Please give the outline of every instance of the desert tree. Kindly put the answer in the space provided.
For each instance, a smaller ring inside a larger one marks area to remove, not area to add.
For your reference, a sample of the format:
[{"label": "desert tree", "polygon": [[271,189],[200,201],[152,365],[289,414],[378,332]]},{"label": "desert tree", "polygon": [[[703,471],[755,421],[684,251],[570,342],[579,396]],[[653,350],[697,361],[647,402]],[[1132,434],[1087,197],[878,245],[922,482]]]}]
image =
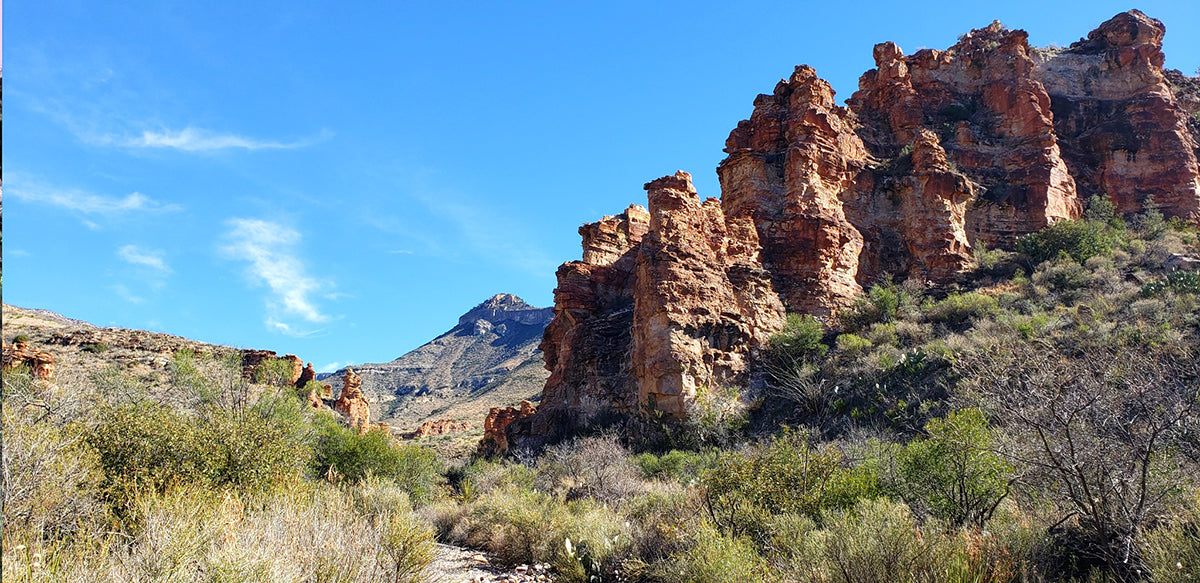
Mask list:
[{"label": "desert tree", "polygon": [[1194,459],[1180,453],[1194,450],[1200,410],[1198,399],[1200,368],[1192,349],[1147,348],[1135,349],[1106,346],[1077,347],[1068,351],[1024,342],[993,347],[963,359],[959,364],[969,392],[995,416],[1009,436],[1003,452],[1022,470],[1022,484],[1049,496],[1065,511],[1057,526],[1074,522],[1084,532],[1084,543],[1074,551],[1092,562],[1104,565],[1120,579],[1135,579],[1142,570],[1136,540],[1142,530],[1167,514],[1186,477],[1195,475]]}]

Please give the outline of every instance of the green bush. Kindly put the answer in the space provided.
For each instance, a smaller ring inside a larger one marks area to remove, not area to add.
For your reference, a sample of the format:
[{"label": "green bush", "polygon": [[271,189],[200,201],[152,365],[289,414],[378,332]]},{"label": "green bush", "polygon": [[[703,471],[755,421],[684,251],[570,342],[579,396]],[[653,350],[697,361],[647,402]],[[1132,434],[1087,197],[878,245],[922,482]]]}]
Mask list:
[{"label": "green bush", "polygon": [[1152,580],[1158,582],[1180,583],[1198,580],[1200,572],[1200,499],[1194,498],[1185,512],[1174,519],[1148,531],[1143,536],[1140,544],[1144,561],[1150,572]]},{"label": "green bush", "polygon": [[676,442],[676,446],[693,448],[731,445],[738,437],[748,424],[747,405],[742,400],[738,388],[729,386],[717,386],[715,387],[699,387],[693,399],[686,402],[686,416]]},{"label": "green bush", "polygon": [[885,281],[868,289],[866,294],[855,299],[850,309],[842,313],[839,317],[840,324],[850,331],[857,331],[865,329],[872,324],[893,322],[897,317],[901,307],[912,300],[904,291],[897,287],[889,281]]},{"label": "green bush", "polygon": [[753,544],[744,539],[726,535],[706,525],[697,529],[690,537],[690,548],[673,556],[659,576],[663,581],[695,583],[758,582],[775,580],[768,564],[758,553]]},{"label": "green bush", "polygon": [[1141,289],[1140,294],[1144,297],[1151,297],[1160,295],[1169,290],[1177,293],[1200,294],[1200,272],[1175,271],[1168,274],[1164,281],[1146,283]]},{"label": "green bush", "polygon": [[26,343],[30,341],[30,337],[26,334],[21,333],[15,336],[12,341],[14,344],[19,343],[26,342]]},{"label": "green bush", "polygon": [[1017,251],[1029,257],[1035,265],[1048,260],[1056,258],[1063,254],[1081,264],[1093,256],[1111,254],[1112,250],[1120,241],[1120,236],[1104,222],[1096,220],[1064,220],[1053,224],[1033,233],[1018,238],[1016,245]]},{"label": "green bush", "polygon": [[254,382],[262,384],[266,384],[274,386],[282,386],[289,385],[292,379],[293,369],[293,365],[292,361],[280,358],[266,358],[256,367],[255,367],[252,374]]},{"label": "green bush", "polygon": [[1009,480],[1014,468],[992,451],[993,440],[983,413],[976,409],[966,409],[953,412],[944,419],[934,419],[925,424],[928,438],[911,441],[897,457],[905,496],[912,505],[926,509],[936,517],[946,520],[954,527],[969,525],[982,529],[1010,490]]},{"label": "green bush", "polygon": [[311,467],[315,476],[338,476],[352,483],[359,481],[370,475],[391,479],[404,488],[414,504],[424,504],[433,498],[437,491],[441,476],[441,468],[436,454],[420,445],[396,445],[392,443],[392,438],[382,431],[370,431],[360,434],[357,430],[345,427],[330,415],[317,415],[316,424],[315,452]]},{"label": "green bush", "polygon": [[698,481],[704,472],[714,467],[719,459],[719,450],[713,449],[708,449],[701,452],[697,452],[685,450],[672,450],[660,456],[650,453],[643,453],[634,457],[633,461],[641,471],[643,478],[657,480],[668,480],[687,485]]},{"label": "green bush", "polygon": [[849,354],[859,354],[868,351],[872,346],[872,342],[860,336],[853,334],[839,334],[836,339],[836,345],[839,351]]},{"label": "green bush", "polygon": [[770,347],[775,357],[785,362],[805,362],[822,356],[827,352],[829,347],[821,342],[824,334],[824,328],[820,321],[810,315],[788,314],[784,329],[770,338]]},{"label": "green bush", "polygon": [[100,410],[98,416],[99,421],[86,436],[86,442],[97,452],[102,475],[101,488],[110,503],[120,512],[131,510],[135,494],[140,491],[165,491],[169,485],[203,484],[206,472],[204,461],[205,453],[196,435],[196,427],[192,420],[169,408],[150,401],[141,402],[117,407],[107,407]]},{"label": "green bush", "polygon": [[98,414],[98,422],[86,436],[86,442],[97,452],[102,475],[102,489],[118,511],[129,509],[135,493],[142,490],[162,492],[172,486],[196,485],[204,488],[228,487],[240,490],[267,490],[298,476],[309,455],[306,428],[299,403],[289,396],[268,395],[245,411],[229,412],[209,406],[198,415],[189,415],[148,400],[116,407],[103,407]]},{"label": "green bush", "polygon": [[660,487],[653,487],[635,497],[623,506],[622,515],[630,522],[632,539],[631,553],[637,560],[651,564],[665,559],[673,554],[685,551],[689,546],[688,534],[696,530],[703,521],[700,502],[694,495],[694,490],[676,485],[665,485]]},{"label": "green bush", "polygon": [[508,486],[480,495],[475,501],[464,505],[443,529],[451,542],[490,552],[502,565],[541,562],[551,563],[558,569],[561,581],[585,581],[586,570],[595,565],[602,565],[620,558],[630,542],[627,523],[604,505],[587,498],[565,502],[552,494]]},{"label": "green bush", "polygon": [[850,510],[833,511],[827,514],[824,521],[827,526],[826,559],[833,581],[848,583],[906,581],[939,581],[939,570],[932,552],[930,540],[922,537],[907,506],[884,499],[861,501]]},{"label": "green bush", "polygon": [[969,328],[974,321],[996,315],[999,311],[999,304],[996,298],[988,296],[975,292],[961,293],[952,293],[943,300],[927,305],[924,310],[926,315],[931,321],[944,324],[951,329],[960,331]]},{"label": "green bush", "polygon": [[824,508],[840,508],[852,506],[858,499],[878,495],[878,477],[866,467],[846,469],[841,466],[842,458],[838,451],[829,447],[815,448],[804,438],[790,433],[777,438],[759,450],[746,453],[732,452],[725,454],[716,468],[706,474],[703,482],[706,507],[714,524],[724,532],[737,536],[748,534],[762,537],[767,519],[774,514],[802,514],[816,518]]},{"label": "green bush", "polygon": [[108,351],[111,347],[105,342],[99,341],[84,344],[81,348],[83,352],[96,353],[103,353]]}]

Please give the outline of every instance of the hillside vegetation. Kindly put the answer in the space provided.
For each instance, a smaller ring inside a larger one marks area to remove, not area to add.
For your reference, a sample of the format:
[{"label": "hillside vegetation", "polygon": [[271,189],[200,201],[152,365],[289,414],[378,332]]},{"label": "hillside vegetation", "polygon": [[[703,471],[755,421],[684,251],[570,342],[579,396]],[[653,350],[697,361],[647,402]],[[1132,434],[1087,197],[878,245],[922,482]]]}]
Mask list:
[{"label": "hillside vegetation", "polygon": [[1083,220],[1061,222],[1019,240],[1016,251],[978,251],[975,268],[950,287],[883,280],[832,323],[794,315],[761,359],[768,387],[755,395],[740,387],[715,388],[698,395],[684,424],[653,417],[536,451],[516,451],[506,458],[445,462],[420,445],[397,443],[381,432],[353,433],[328,412],[310,410],[294,389],[243,380],[238,363],[175,353],[168,383],[152,390],[112,367],[66,385],[39,381],[20,370],[4,373],[4,581],[421,581],[435,540],[487,551],[503,564],[549,563],[558,581],[786,581],[827,582],[1192,581],[1200,577],[1200,354],[1200,277],[1187,258],[1200,256],[1196,230],[1150,212],[1122,219],[1097,198]]}]

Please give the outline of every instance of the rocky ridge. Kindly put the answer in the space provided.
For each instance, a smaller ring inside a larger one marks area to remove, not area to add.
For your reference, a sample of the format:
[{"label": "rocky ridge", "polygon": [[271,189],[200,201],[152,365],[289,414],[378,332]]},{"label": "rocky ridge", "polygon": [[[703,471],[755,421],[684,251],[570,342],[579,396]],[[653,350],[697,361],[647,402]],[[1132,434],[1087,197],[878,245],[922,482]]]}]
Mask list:
[{"label": "rocky ridge", "polygon": [[785,311],[833,317],[865,287],[885,275],[943,284],[953,282],[979,247],[1010,247],[1018,237],[1061,220],[1078,218],[1090,196],[1108,197],[1123,214],[1154,207],[1167,216],[1200,223],[1200,81],[1163,68],[1163,23],[1135,10],[1117,15],[1066,49],[1032,47],[1025,31],[1007,29],[998,23],[968,33],[947,50],[924,49],[908,56],[893,42],[874,46],[875,68],[865,73],[845,106],[836,105],[832,88],[809,66],[799,66],[769,94],[757,96],[751,116],[731,131],[718,169],[722,197],[701,200],[685,171],[646,183],[649,203],[580,227],[584,256],[559,267],[553,317],[541,344],[549,374],[537,408],[493,410],[485,422],[484,451],[537,444],[587,425],[655,410],[678,419],[699,390],[730,384],[756,386],[754,361],[771,334],[782,327]]},{"label": "rocky ridge", "polygon": [[[535,308],[512,294],[498,294],[474,307],[459,318],[457,325],[428,343],[390,362],[355,365],[352,370],[361,380],[361,393],[371,404],[371,421],[388,423],[396,428],[400,435],[441,435],[447,427],[459,432],[466,421],[478,431],[480,420],[489,408],[514,404],[524,399],[536,399],[547,377],[542,367],[543,359],[538,347],[543,331],[553,316],[551,308]],[[347,374],[346,368],[320,381],[332,385],[336,394]],[[422,431],[422,424],[430,424]]]}]

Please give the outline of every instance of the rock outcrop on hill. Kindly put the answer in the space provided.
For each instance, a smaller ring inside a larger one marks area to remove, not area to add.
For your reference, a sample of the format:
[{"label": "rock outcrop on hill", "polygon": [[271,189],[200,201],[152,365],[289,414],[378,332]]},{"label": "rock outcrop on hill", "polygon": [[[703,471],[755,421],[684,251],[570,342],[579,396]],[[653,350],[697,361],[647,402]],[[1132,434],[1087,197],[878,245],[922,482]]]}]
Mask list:
[{"label": "rock outcrop on hill", "polygon": [[6,371],[21,367],[27,367],[32,375],[38,379],[49,380],[53,377],[54,371],[55,357],[48,352],[36,350],[24,341],[18,341],[11,345],[5,344],[2,350],[2,369]]},{"label": "rock outcrop on hill", "polygon": [[890,41],[874,47],[875,68],[865,73],[845,106],[836,105],[832,88],[809,67],[800,66],[770,94],[756,97],[752,114],[731,132],[718,170],[722,198],[701,200],[684,171],[646,183],[649,203],[580,227],[584,257],[559,267],[553,319],[541,344],[549,374],[537,410],[493,409],[485,423],[484,451],[536,444],[586,425],[649,411],[680,418],[697,391],[728,384],[754,385],[757,352],[783,324],[785,310],[830,318],[883,274],[946,284],[968,266],[976,247],[1010,247],[1018,237],[1061,220],[1078,218],[1090,196],[1107,196],[1125,214],[1153,206],[1166,215],[1200,223],[1200,117],[1200,81],[1162,68],[1164,24],[1135,10],[1119,14],[1067,49],[1032,47],[1025,31],[1004,29],[998,22],[967,34],[947,50],[923,49],[909,56]]},{"label": "rock outcrop on hill", "polygon": [[[479,304],[460,317],[457,325],[428,343],[388,363],[354,365],[354,370],[362,381],[361,391],[372,404],[373,420],[387,421],[403,433],[417,431],[421,423],[440,420],[469,421],[477,428],[480,420],[490,408],[518,403],[524,399],[536,399],[547,377],[538,347],[543,331],[553,316],[551,308],[535,308],[512,294],[499,294]],[[344,374],[343,370],[321,381],[340,388]]]}]

